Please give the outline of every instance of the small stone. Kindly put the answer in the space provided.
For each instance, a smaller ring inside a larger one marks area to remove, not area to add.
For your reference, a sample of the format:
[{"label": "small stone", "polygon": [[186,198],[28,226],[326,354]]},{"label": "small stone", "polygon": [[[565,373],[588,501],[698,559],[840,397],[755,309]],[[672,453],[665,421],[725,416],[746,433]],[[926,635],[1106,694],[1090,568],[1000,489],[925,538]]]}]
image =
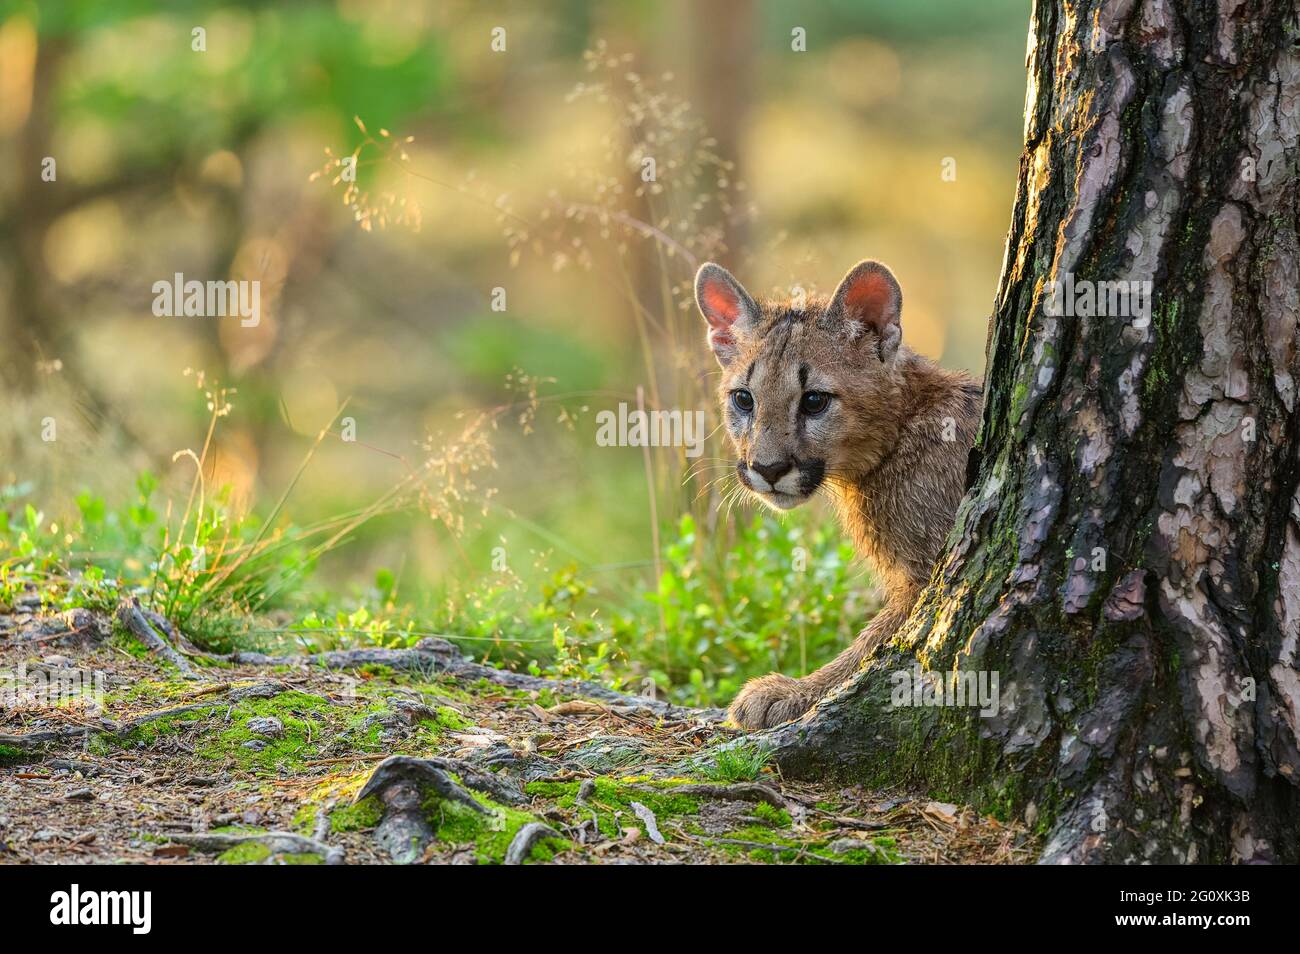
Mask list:
[{"label": "small stone", "polygon": [[280,738],[284,732],[284,726],[280,719],[273,717],[256,717],[248,720],[246,727],[250,733],[267,738]]},{"label": "small stone", "polygon": [[260,752],[266,748],[267,744],[264,740],[258,739],[251,739],[242,743],[241,747],[248,750]]}]

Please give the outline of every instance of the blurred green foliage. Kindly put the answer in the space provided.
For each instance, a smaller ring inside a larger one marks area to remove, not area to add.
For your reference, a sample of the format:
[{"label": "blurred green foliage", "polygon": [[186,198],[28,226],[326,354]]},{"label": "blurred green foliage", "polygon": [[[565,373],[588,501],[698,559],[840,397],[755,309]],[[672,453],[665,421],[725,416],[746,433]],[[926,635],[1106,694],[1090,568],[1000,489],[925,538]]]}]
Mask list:
[{"label": "blurred green foliage", "polygon": [[318,651],[360,645],[405,647],[431,634],[448,638],[476,657],[558,677],[603,679],[688,704],[724,704],[747,678],[775,670],[798,675],[840,649],[869,610],[862,594],[869,582],[853,560],[852,548],[830,526],[797,519],[782,524],[764,511],[737,522],[737,539],[724,548],[700,535],[690,515],[681,517],[677,534],[664,544],[658,587],[629,600],[605,591],[571,564],[558,567],[535,590],[512,573],[444,581],[436,595],[419,586],[404,594],[393,571],[380,570],[370,586],[347,597],[310,584],[315,561],[304,530],[282,526],[267,549],[248,549],[266,534],[255,518],[233,518],[221,496],[205,505],[193,537],[178,542],[155,506],[156,478],[146,473],[139,478],[136,498],[114,508],[87,492],[79,497],[80,520],[58,527],[28,503],[17,520],[0,508],[0,611],[33,594],[52,611],[81,606],[111,613],[121,599],[134,594],[175,622],[204,650]]},{"label": "blurred green foliage", "polygon": [[[689,296],[693,264],[620,220],[667,231],[676,246],[728,263],[756,294],[828,290],[856,259],[887,259],[907,289],[906,340],[946,364],[978,370],[1019,153],[1026,9],[1022,0],[709,4],[559,0],[540,2],[309,0],[0,0],[0,163],[17,171],[0,188],[0,603],[36,589],[51,607],[112,607],[123,594],[140,594],[210,648],[410,644],[426,634],[448,634],[476,656],[549,673],[610,678],[688,702],[723,702],[753,674],[809,672],[844,647],[874,610],[871,582],[819,505],[787,517],[717,512],[732,460],[716,434],[699,460],[672,450],[597,447],[593,413],[627,401],[713,413],[713,367]],[[151,315],[149,286],[180,271],[200,277],[262,280],[266,318],[255,331]],[[210,446],[196,444],[209,420],[188,368],[234,390],[233,411]],[[492,450],[470,464],[447,453],[476,415],[487,414]],[[346,400],[357,440],[329,439],[303,474],[301,455]],[[439,469],[453,506],[428,487],[371,510],[397,483]],[[730,83],[707,68],[725,38],[745,36]],[[368,141],[351,197],[328,165]],[[640,188],[640,157],[667,154],[658,190]],[[202,446],[209,493],[194,499],[192,462]],[[371,209],[420,213],[369,231]],[[509,56],[489,50],[490,28],[509,26]],[[33,183],[44,156],[58,158],[58,181]],[[518,368],[537,379],[522,396],[503,380]],[[510,292],[505,313],[487,307],[496,287]],[[807,30],[807,52],[790,50],[791,28]],[[43,420],[57,419],[58,441],[41,438]],[[952,182],[938,176],[948,157],[961,172]],[[726,152],[699,164],[702,141]],[[206,52],[191,49],[196,27],[206,30]]]}]

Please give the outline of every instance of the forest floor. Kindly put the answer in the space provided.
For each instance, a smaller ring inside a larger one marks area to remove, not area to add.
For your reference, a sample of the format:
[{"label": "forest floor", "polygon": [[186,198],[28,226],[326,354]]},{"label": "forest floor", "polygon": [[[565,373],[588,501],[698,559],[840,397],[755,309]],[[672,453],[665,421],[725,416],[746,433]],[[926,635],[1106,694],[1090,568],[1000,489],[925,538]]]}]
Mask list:
[{"label": "forest floor", "polygon": [[161,618],[126,603],[114,617],[82,609],[54,616],[20,600],[0,621],[0,839],[0,862],[127,863],[831,863],[1015,863],[1032,861],[1036,848],[1026,831],[914,793],[782,779],[743,735],[724,725],[719,710],[684,708],[590,684],[548,680],[475,664],[444,640],[428,639],[406,650],[362,649],[296,657],[199,654]]}]

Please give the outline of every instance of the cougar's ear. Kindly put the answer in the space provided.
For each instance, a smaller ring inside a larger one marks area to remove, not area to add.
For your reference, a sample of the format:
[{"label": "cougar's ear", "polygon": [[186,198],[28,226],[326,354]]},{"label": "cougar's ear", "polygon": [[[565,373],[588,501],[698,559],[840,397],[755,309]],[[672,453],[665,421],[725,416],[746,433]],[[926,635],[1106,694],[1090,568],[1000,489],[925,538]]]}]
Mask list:
[{"label": "cougar's ear", "polygon": [[727,270],[711,262],[700,267],[695,280],[695,297],[699,309],[709,326],[708,341],[720,364],[725,367],[738,355],[742,339],[756,329],[759,313],[758,307],[741,285]]},{"label": "cougar's ear", "polygon": [[838,287],[831,301],[830,312],[847,321],[858,321],[876,334],[881,360],[886,363],[892,362],[901,342],[901,328],[900,323],[902,299],[901,288],[891,271],[879,262],[869,260],[861,262],[849,271]]}]

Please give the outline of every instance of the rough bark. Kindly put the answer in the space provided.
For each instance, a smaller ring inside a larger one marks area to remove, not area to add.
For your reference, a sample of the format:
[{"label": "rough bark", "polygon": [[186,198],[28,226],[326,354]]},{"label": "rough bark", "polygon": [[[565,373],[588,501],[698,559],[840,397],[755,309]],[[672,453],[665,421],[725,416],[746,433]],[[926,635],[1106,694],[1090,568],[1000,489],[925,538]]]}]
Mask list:
[{"label": "rough bark", "polygon": [[[991,810],[1027,818],[1046,835],[1045,862],[1300,862],[1297,726],[1300,709],[1300,503],[1296,398],[1299,291],[1300,31],[1295,0],[1081,0],[1035,0],[1030,28],[1024,151],[989,340],[986,403],[967,493],[947,553],[899,637],[848,683],[800,721],[766,733],[783,770],[911,781]],[[933,672],[997,672],[1002,705],[989,719],[968,707],[891,706],[892,675],[916,663]],[[1049,281],[1152,281],[1151,319],[1048,314]]]}]

